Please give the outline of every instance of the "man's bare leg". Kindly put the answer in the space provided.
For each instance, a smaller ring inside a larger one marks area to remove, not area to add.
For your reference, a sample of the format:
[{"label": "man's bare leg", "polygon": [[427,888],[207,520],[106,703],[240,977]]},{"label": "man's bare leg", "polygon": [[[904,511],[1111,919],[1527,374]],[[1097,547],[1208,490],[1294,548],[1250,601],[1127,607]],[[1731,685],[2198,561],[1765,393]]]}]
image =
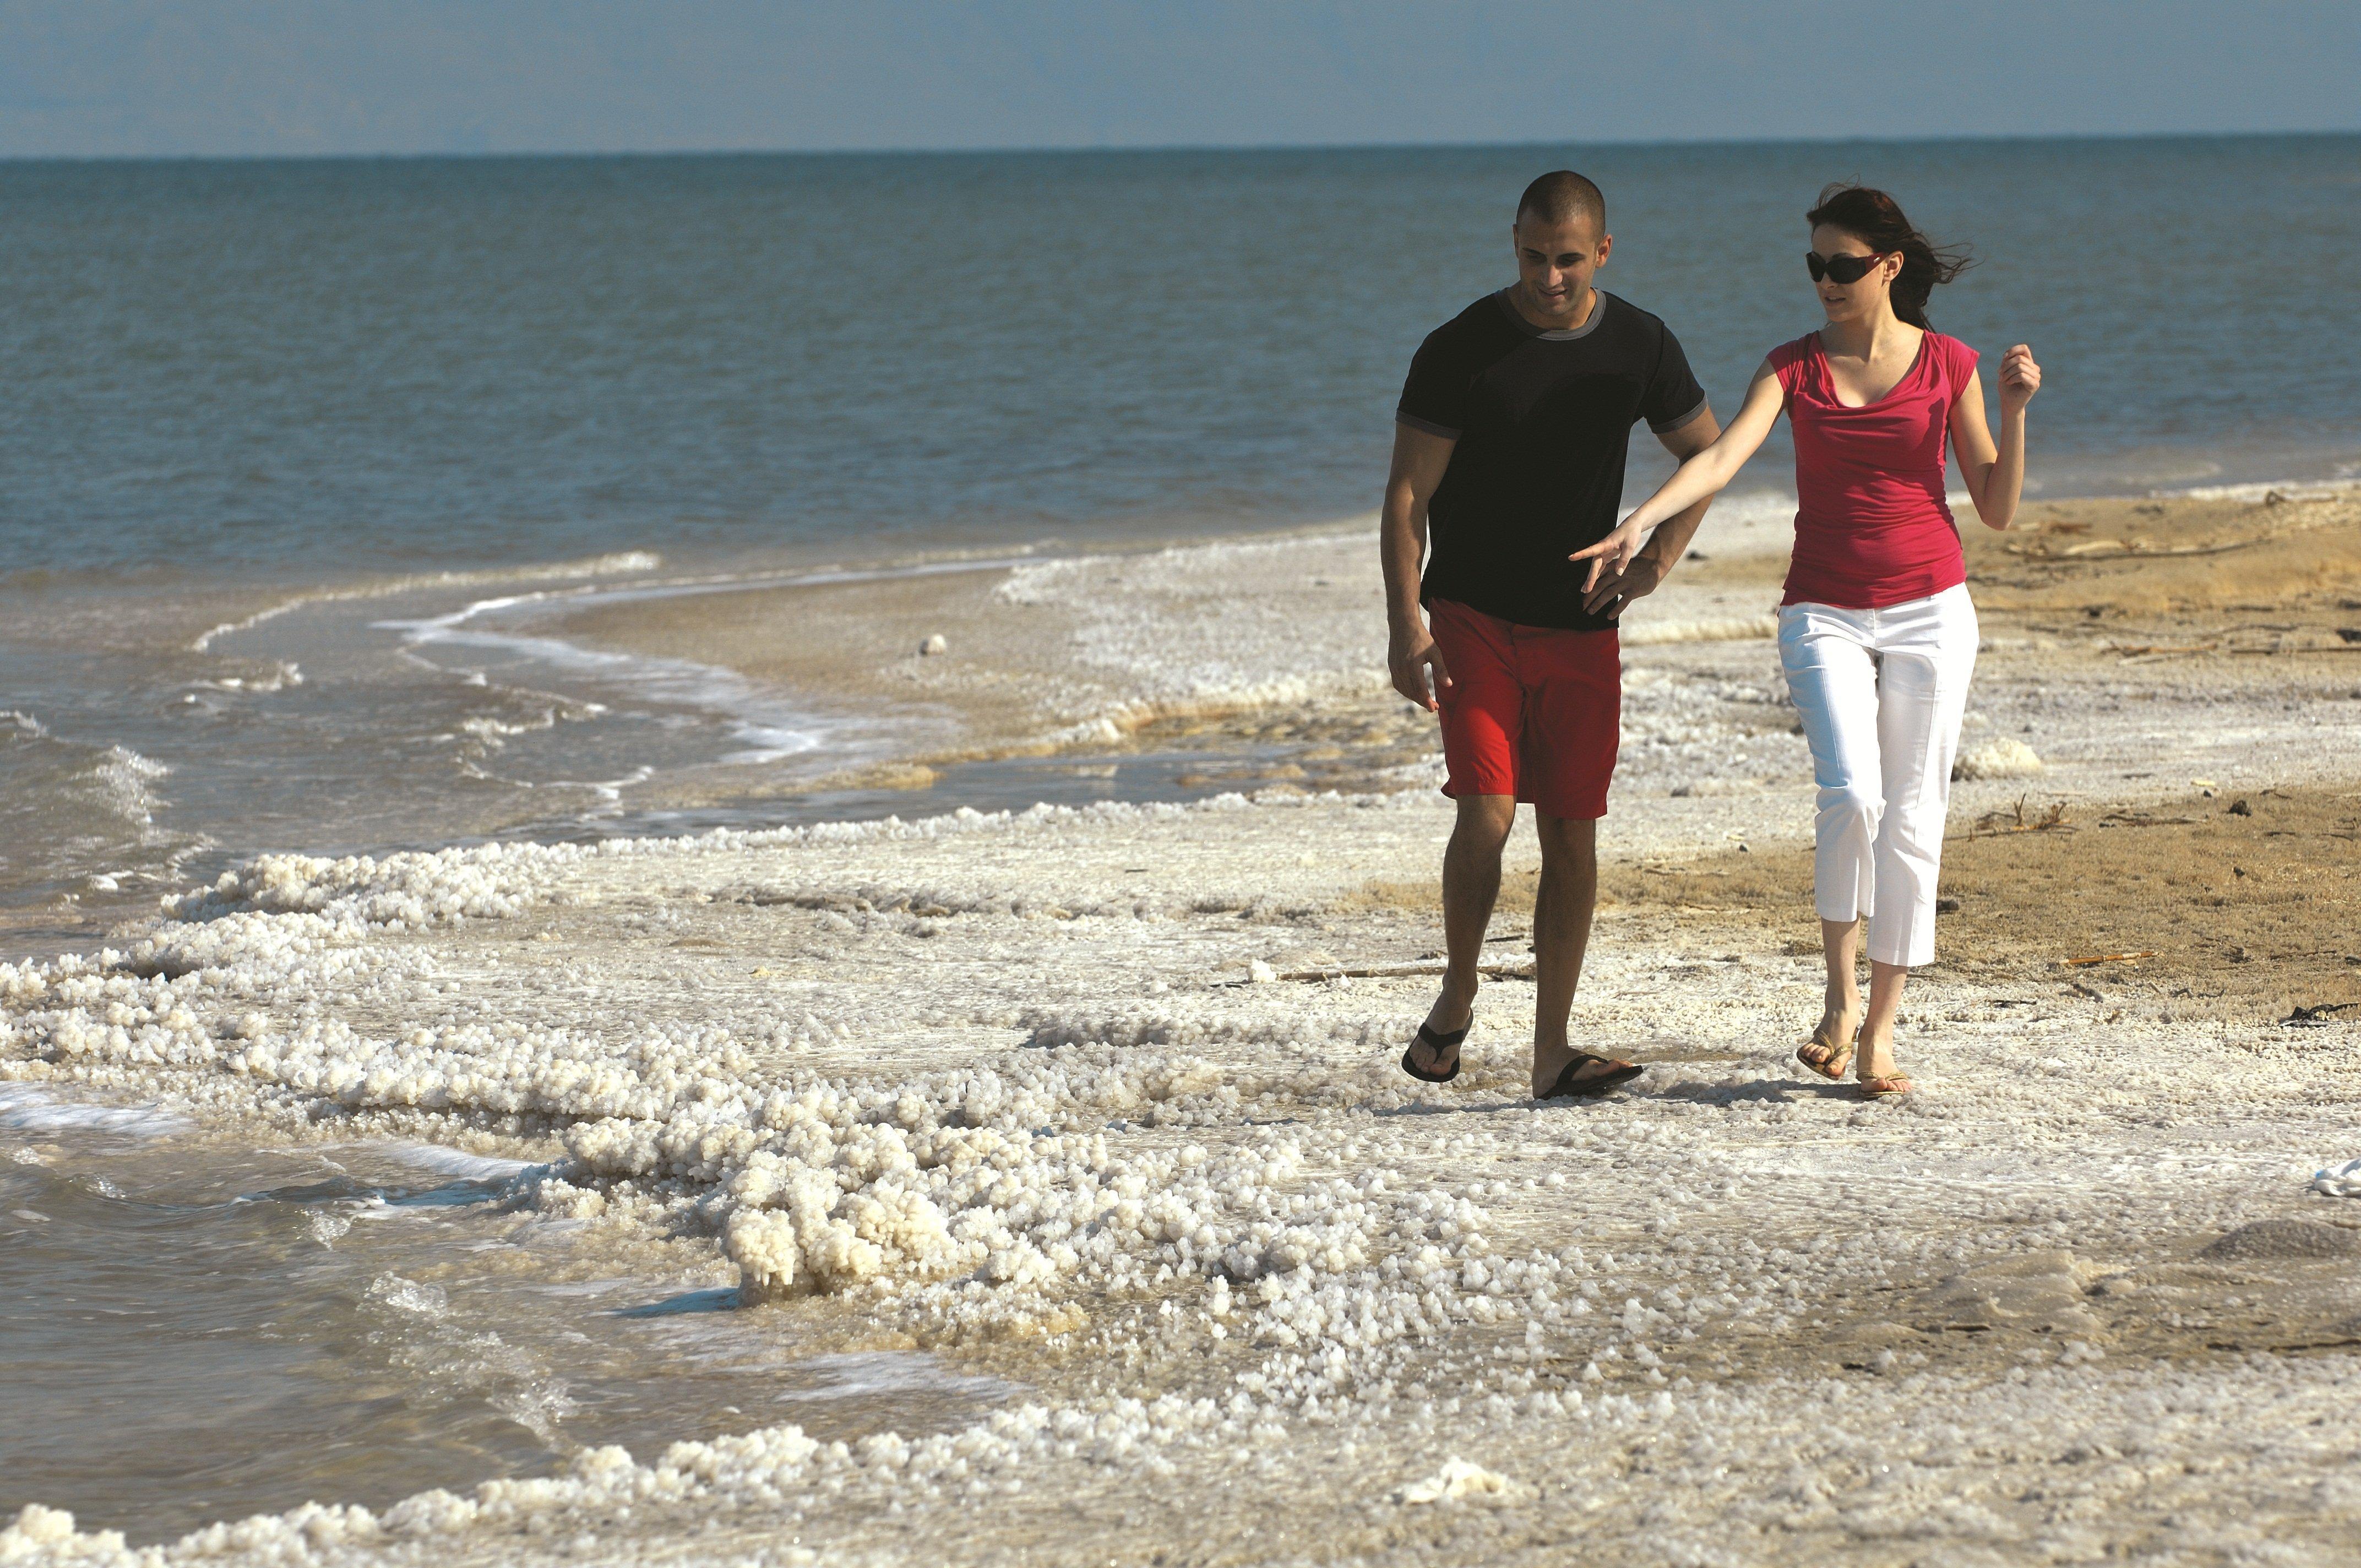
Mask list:
[{"label": "man's bare leg", "polygon": [[[1498,898],[1503,850],[1514,822],[1515,800],[1511,795],[1469,795],[1457,798],[1457,818],[1444,860],[1443,888],[1447,963],[1442,988],[1426,1021],[1434,1033],[1449,1035],[1467,1026],[1480,981],[1479,965],[1488,922]],[[1451,1049],[1436,1050],[1419,1041],[1411,1046],[1411,1059],[1426,1071],[1442,1071],[1454,1058]]]},{"label": "man's bare leg", "polygon": [[[1536,821],[1542,850],[1542,869],[1534,915],[1536,1009],[1532,1088],[1537,1097],[1553,1086],[1576,1054],[1568,1039],[1570,1013],[1587,948],[1595,906],[1597,878],[1594,821],[1537,815]],[[1609,1069],[1594,1066],[1578,1077]]]}]

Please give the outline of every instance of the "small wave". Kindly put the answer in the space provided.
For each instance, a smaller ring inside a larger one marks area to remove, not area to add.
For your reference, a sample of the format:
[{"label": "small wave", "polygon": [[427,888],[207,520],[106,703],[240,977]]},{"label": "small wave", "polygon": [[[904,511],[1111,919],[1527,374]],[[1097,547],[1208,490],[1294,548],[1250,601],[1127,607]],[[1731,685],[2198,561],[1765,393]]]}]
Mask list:
[{"label": "small wave", "polygon": [[0,1082],[0,1127],[12,1131],[42,1133],[79,1130],[129,1134],[143,1136],[164,1136],[188,1127],[187,1119],[151,1106],[127,1107],[66,1101],[33,1085]]},{"label": "small wave", "polygon": [[2260,502],[2275,495],[2286,500],[2317,500],[2346,499],[2361,492],[2361,488],[2350,483],[2324,483],[2318,481],[2279,480],[2153,489],[2147,493],[2157,499]]},{"label": "small wave", "polygon": [[312,604],[368,599],[422,589],[475,587],[645,573],[660,569],[663,558],[651,551],[627,550],[566,563],[408,575],[364,584],[307,591],[235,621],[222,623],[203,633],[190,645],[194,652],[207,652],[217,639],[249,629]]},{"label": "small wave", "polygon": [[150,782],[169,775],[170,768],[124,746],[110,746],[90,776],[97,782],[99,797],[110,810],[129,823],[144,828],[152,826],[154,808],[163,804],[148,787]]},{"label": "small wave", "polygon": [[406,1278],[392,1272],[375,1278],[366,1289],[366,1299],[411,1316],[439,1320],[448,1312],[448,1294],[440,1287]]},{"label": "small wave", "polygon": [[478,617],[528,601],[522,596],[481,601],[448,615],[423,620],[376,622],[378,628],[398,631],[410,650],[440,645],[497,652],[630,689],[642,699],[664,705],[713,710],[727,716],[726,731],[744,745],[720,760],[730,762],[766,762],[815,751],[825,745],[830,726],[817,716],[786,707],[734,670],[689,660],[588,649],[558,638],[472,628],[467,623]]},{"label": "small wave", "polygon": [[913,1392],[964,1395],[988,1400],[1017,1392],[1017,1386],[995,1377],[957,1373],[937,1357],[924,1353],[871,1351],[821,1354],[797,1362],[796,1370],[816,1376],[811,1387],[784,1390],[776,1396],[781,1401],[827,1400]]},{"label": "small wave", "polygon": [[306,682],[299,663],[279,660],[269,673],[258,674],[220,676],[199,683],[217,689],[260,694],[275,693],[291,686],[301,686]]},{"label": "small wave", "polygon": [[495,1157],[476,1155],[445,1146],[405,1142],[383,1146],[383,1152],[420,1168],[478,1181],[495,1181],[508,1179],[536,1168],[533,1162]]}]

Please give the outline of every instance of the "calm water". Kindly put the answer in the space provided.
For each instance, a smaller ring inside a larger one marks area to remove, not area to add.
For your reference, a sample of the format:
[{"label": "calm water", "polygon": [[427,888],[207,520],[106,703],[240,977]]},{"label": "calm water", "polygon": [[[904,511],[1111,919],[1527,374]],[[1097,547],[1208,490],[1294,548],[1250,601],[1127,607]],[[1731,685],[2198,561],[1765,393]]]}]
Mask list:
[{"label": "calm water", "polygon": [[[1373,507],[1401,373],[1422,333],[1505,278],[1505,211],[1532,172],[1570,162],[1601,181],[1618,242],[1607,285],[1668,317],[1725,411],[1764,348],[1814,324],[1799,213],[1831,177],[1886,183],[1938,238],[1973,242],[1983,264],[1937,300],[1937,323],[1990,352],[2024,337],[2046,362],[2033,478],[2050,494],[2333,478],[2360,472],[2361,137],[1137,154],[0,165],[5,249],[0,344],[0,908],[28,947],[260,847],[357,849],[631,821],[631,791],[653,776],[758,749],[792,773],[893,744],[821,693],[746,692],[709,669],[632,670],[628,680],[463,678],[416,653],[414,627],[512,585],[508,568],[602,558],[609,576],[790,572],[834,563],[1202,533],[1339,517]],[[452,573],[390,598],[335,598],[195,648],[205,630],[313,590]],[[1779,483],[1776,452],[1741,484]]]}]

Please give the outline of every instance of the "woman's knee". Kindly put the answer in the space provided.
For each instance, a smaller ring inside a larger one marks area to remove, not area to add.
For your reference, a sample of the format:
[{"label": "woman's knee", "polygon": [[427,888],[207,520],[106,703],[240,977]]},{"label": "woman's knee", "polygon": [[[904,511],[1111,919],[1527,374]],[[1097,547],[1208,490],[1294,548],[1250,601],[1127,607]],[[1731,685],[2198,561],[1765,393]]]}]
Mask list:
[{"label": "woman's knee", "polygon": [[1819,818],[1823,833],[1861,831],[1874,838],[1885,811],[1882,795],[1866,781],[1850,781],[1839,785],[1822,788],[1819,794]]}]

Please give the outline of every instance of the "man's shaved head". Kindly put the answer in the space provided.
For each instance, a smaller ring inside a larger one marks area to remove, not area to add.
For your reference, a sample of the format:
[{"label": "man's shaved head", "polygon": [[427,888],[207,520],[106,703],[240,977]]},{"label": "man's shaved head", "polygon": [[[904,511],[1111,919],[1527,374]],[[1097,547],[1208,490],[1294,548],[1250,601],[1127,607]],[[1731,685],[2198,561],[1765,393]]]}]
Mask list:
[{"label": "man's shaved head", "polygon": [[1605,207],[1602,192],[1592,181],[1570,170],[1548,172],[1533,181],[1524,191],[1515,216],[1520,225],[1531,218],[1543,226],[1555,227],[1580,217],[1587,218],[1597,235],[1606,234]]}]

